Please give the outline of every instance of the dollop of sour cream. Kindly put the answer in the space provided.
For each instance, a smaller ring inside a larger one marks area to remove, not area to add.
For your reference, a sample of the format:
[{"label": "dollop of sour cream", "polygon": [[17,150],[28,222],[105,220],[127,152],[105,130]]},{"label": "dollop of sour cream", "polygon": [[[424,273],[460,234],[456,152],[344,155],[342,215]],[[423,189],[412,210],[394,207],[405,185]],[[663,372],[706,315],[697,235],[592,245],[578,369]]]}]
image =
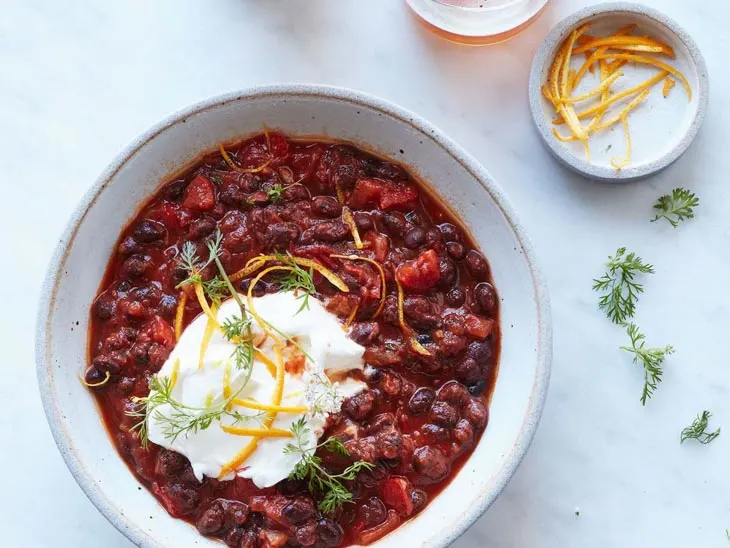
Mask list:
[{"label": "dollop of sour cream", "polygon": [[[291,344],[282,352],[287,366],[281,407],[308,407],[308,413],[278,413],[271,428],[287,430],[304,416],[309,431],[305,437],[304,448],[314,448],[323,433],[328,413],[338,413],[343,399],[366,389],[365,383],[345,376],[347,371],[363,368],[364,347],[350,339],[339,320],[314,298],[309,298],[307,307],[302,308],[302,298],[289,291],[254,298],[254,308],[258,314],[282,333],[296,341],[312,359],[303,359],[301,351]],[[171,392],[172,400],[186,406],[185,413],[201,415],[225,401],[223,390],[226,370],[231,391],[237,398],[270,404],[275,390],[275,379],[257,352],[249,379],[247,371],[238,369],[232,356],[235,346],[220,330],[215,330],[204,352],[201,365],[200,359],[208,318],[201,313],[184,331],[158,376],[175,379]],[[217,478],[229,462],[251,441],[252,437],[224,432],[222,425],[261,429],[267,412],[235,406],[234,410],[247,418],[241,422],[226,414],[206,427],[181,433],[175,438],[170,436],[168,418],[174,418],[176,411],[169,403],[157,407],[148,419],[148,438],[156,444],[187,456],[199,481],[205,476]],[[269,487],[288,477],[301,457],[300,453],[286,453],[286,445],[295,442],[294,438],[261,438],[256,449],[235,473],[242,477],[249,478],[260,488]],[[252,328],[257,347],[263,355],[275,361],[274,342],[271,337],[264,338],[264,330],[253,319]],[[223,302],[216,315],[219,324],[242,313],[233,298]],[[232,472],[222,479],[234,477]]]}]

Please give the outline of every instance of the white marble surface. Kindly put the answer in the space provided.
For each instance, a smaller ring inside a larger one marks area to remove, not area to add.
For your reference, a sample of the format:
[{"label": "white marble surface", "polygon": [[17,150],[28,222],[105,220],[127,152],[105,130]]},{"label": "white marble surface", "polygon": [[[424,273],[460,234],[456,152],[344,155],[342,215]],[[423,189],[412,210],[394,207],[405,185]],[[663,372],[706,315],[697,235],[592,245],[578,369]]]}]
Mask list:
[{"label": "white marble surface", "polygon": [[[314,82],[347,86],[376,94],[415,111],[441,127],[484,163],[504,188],[536,244],[550,286],[554,313],[555,353],[551,387],[541,426],[522,467],[493,507],[456,545],[461,548],[484,546],[504,548],[655,546],[729,547],[730,509],[730,365],[724,345],[730,323],[730,157],[726,151],[730,112],[729,34],[730,4],[725,0],[647,0],[675,18],[694,35],[705,55],[711,75],[710,111],[701,135],[685,157],[662,175],[632,186],[606,186],[581,179],[558,166],[541,146],[529,118],[526,96],[529,63],[538,45],[558,19],[590,3],[585,0],[555,0],[539,22],[508,44],[470,49],[445,42],[417,26],[400,0],[371,1],[311,0],[306,2],[223,0],[126,0],[121,2],[4,0],[0,22],[0,230],[5,237],[0,262],[4,375],[0,387],[0,469],[3,473],[0,501],[0,546],[127,547],[131,545],[94,510],[63,465],[46,425],[36,388],[33,349],[35,303],[48,258],[73,206],[115,153],[141,131],[174,110],[213,94],[255,84],[278,82]],[[640,406],[641,371],[617,348],[624,336],[598,312],[590,278],[599,275],[605,257],[624,244],[655,264],[657,272],[648,282],[636,318],[654,344],[674,343],[678,351],[667,363],[664,383],[646,409]],[[648,223],[654,199],[680,185],[694,189],[703,200],[696,219],[675,230],[668,225]],[[729,429],[710,446],[679,445],[679,431],[704,407]]]}]

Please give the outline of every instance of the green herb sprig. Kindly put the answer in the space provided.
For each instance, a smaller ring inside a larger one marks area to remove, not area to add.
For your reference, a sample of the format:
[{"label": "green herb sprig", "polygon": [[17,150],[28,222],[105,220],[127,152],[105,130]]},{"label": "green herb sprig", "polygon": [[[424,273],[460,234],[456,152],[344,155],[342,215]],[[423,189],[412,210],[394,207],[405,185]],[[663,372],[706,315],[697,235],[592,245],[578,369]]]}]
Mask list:
[{"label": "green herb sprig", "polygon": [[620,349],[633,354],[633,363],[641,365],[644,369],[644,384],[641,399],[642,405],[646,405],[647,400],[651,398],[657,387],[662,381],[663,370],[662,366],[666,357],[674,353],[674,348],[670,345],[660,348],[645,348],[645,335],[640,332],[638,326],[633,322],[625,325],[627,334],[631,342],[631,346],[621,346]]},{"label": "green herb sprig", "polygon": [[301,454],[301,459],[289,477],[295,480],[307,480],[309,489],[313,493],[319,493],[322,497],[318,504],[319,509],[325,513],[331,513],[343,504],[352,502],[353,495],[341,481],[353,481],[360,471],[374,468],[373,464],[363,461],[354,462],[339,474],[332,474],[323,467],[321,458],[315,455],[317,449],[322,448],[333,453],[343,456],[349,456],[348,451],[339,439],[331,437],[313,448],[305,448],[307,437],[310,431],[304,419],[302,418],[291,426],[296,442],[288,444],[284,450],[285,454]]},{"label": "green herb sprig", "polygon": [[695,194],[688,190],[683,188],[675,188],[671,194],[661,196],[653,207],[658,212],[656,216],[649,221],[655,222],[661,219],[667,220],[674,228],[678,227],[679,223],[687,219],[694,218],[694,208],[699,205],[699,199]]},{"label": "green herb sprig", "polygon": [[712,415],[708,410],[705,410],[695,418],[691,425],[682,430],[680,439],[680,443],[684,443],[687,439],[694,439],[703,444],[709,444],[720,435],[721,430],[719,426],[715,431],[711,432],[707,431],[709,421]]},{"label": "green herb sprig", "polygon": [[634,315],[639,294],[644,291],[642,284],[635,282],[636,274],[647,274],[654,273],[654,268],[651,264],[645,263],[639,256],[632,252],[626,254],[626,247],[620,247],[615,255],[610,257],[606,264],[608,271],[600,278],[593,280],[593,290],[605,293],[599,298],[599,308],[605,312],[608,317],[613,323],[621,324]]}]

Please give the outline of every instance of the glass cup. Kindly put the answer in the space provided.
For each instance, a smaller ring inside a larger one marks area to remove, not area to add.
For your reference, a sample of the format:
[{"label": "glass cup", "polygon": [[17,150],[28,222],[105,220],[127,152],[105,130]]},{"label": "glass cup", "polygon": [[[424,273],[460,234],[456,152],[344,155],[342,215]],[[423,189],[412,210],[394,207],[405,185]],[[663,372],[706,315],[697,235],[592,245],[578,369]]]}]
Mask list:
[{"label": "glass cup", "polygon": [[504,41],[516,35],[532,23],[541,13],[549,0],[405,0],[408,5],[426,27],[449,40],[460,43],[474,45],[483,45]]}]

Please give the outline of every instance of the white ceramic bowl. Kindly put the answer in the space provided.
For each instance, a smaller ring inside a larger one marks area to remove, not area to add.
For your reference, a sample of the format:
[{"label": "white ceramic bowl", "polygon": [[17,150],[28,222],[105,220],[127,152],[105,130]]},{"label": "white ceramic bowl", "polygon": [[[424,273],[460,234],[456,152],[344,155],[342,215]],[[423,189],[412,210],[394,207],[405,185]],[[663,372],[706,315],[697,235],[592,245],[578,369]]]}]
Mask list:
[{"label": "white ceramic bowl", "polygon": [[408,164],[448,202],[470,230],[489,260],[502,302],[502,353],[498,378],[491,405],[490,422],[475,452],[447,488],[417,517],[377,543],[378,547],[445,546],[454,540],[495,500],[517,467],[529,445],[539,421],[548,385],[551,355],[551,333],[548,297],[530,246],[509,205],[487,172],[458,146],[431,125],[412,114],[383,101],[347,90],[313,86],[281,86],[260,88],[213,98],[177,113],[142,135],[115,159],[90,190],[74,214],[52,260],[41,299],[38,319],[37,368],[40,390],[50,426],[63,457],[82,489],[107,519],[136,544],[147,547],[222,546],[203,537],[186,522],[171,518],[146,489],[142,488],[116,452],[101,421],[93,399],[77,378],[86,365],[88,313],[117,237],[142,202],[154,192],[161,180],[218,144],[260,131],[263,125],[297,135],[322,135],[347,140]]}]

